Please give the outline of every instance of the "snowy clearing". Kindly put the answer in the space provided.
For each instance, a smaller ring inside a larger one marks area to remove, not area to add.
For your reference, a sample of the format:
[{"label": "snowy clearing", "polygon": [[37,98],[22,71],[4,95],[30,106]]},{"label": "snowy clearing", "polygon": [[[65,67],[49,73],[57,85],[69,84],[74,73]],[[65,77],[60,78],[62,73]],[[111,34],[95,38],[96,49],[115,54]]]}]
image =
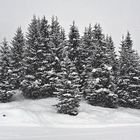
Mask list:
[{"label": "snowy clearing", "polygon": [[140,135],[139,131],[140,129],[140,110],[132,109],[121,108],[117,109],[113,109],[98,107],[91,106],[84,102],[81,103],[80,109],[80,113],[76,116],[71,116],[67,115],[57,114],[55,109],[52,105],[56,104],[57,100],[54,98],[47,98],[49,99],[33,100],[26,100],[22,99],[8,103],[1,103],[0,106],[0,140],[16,140],[14,139],[21,140],[47,140],[45,139],[54,140],[61,140],[65,138],[68,140],[72,139],[85,140],[83,139],[94,140],[134,140],[140,140]]}]

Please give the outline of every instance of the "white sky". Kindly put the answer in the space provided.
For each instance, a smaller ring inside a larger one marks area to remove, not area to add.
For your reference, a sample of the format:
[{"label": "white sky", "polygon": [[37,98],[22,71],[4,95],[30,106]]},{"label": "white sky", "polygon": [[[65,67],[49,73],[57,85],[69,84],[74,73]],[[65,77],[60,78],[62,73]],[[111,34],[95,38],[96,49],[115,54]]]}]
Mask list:
[{"label": "white sky", "polygon": [[13,37],[16,30],[20,25],[25,33],[33,14],[40,17],[44,15],[50,20],[51,16],[54,15],[58,16],[61,25],[66,29],[66,33],[68,33],[70,25],[71,25],[73,20],[75,20],[76,24],[79,28],[80,32],[83,33],[85,27],[89,25],[90,22],[93,26],[96,23],[100,23],[103,29],[103,33],[112,35],[116,48],[120,47],[120,42],[122,35],[127,33],[126,32],[129,30],[132,36],[134,43],[134,48],[140,52],[140,38],[139,40],[140,34],[140,0],[0,0],[0,42],[5,36],[9,41]]}]

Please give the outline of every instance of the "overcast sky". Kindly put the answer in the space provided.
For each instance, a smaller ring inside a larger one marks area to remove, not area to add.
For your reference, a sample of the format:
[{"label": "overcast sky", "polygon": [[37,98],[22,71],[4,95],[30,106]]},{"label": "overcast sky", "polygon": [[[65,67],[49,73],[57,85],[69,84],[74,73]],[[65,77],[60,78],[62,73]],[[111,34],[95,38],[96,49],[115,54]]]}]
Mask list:
[{"label": "overcast sky", "polygon": [[112,35],[116,48],[120,47],[120,43],[122,35],[125,34],[129,30],[132,36],[134,43],[134,48],[140,52],[140,0],[0,0],[0,42],[5,36],[9,41],[12,38],[18,26],[21,26],[24,32],[26,32],[31,19],[34,14],[40,17],[44,15],[50,20],[51,16],[54,15],[58,16],[61,25],[66,29],[66,33],[68,33],[70,25],[71,25],[73,20],[75,20],[77,27],[78,25],[79,30],[82,34],[84,30],[84,27],[89,25],[90,22],[93,26],[96,23],[100,23],[103,29],[103,32],[106,34]]}]

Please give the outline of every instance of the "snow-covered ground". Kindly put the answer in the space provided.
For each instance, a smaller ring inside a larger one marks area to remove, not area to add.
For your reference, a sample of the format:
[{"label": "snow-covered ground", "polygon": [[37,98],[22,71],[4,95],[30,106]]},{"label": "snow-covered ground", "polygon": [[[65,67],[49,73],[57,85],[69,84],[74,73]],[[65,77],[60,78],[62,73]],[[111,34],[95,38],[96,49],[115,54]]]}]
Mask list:
[{"label": "snow-covered ground", "polygon": [[85,140],[83,139],[92,140],[140,140],[140,110],[123,108],[113,109],[98,107],[91,106],[84,102],[81,102],[80,111],[78,116],[74,116],[64,115],[56,113],[55,107],[51,106],[57,103],[57,100],[53,98],[44,99],[36,100],[25,100],[22,98],[17,96],[15,101],[8,103],[0,103],[0,140],[41,140],[61,140],[65,139],[69,140],[73,139],[74,140]]}]

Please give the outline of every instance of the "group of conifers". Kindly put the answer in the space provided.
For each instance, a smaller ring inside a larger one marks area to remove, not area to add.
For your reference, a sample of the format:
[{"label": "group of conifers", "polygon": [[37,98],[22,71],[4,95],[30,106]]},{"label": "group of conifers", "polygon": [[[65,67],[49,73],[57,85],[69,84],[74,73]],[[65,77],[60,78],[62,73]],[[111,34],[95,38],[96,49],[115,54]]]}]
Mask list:
[{"label": "group of conifers", "polygon": [[45,16],[42,18],[37,18],[34,15],[24,37],[21,27],[18,28],[11,42],[9,43],[4,39],[0,47],[0,101],[5,102],[12,101],[12,97],[16,90],[20,90],[25,98],[36,99],[51,97],[59,98],[58,104],[54,105],[54,106],[58,112],[71,115],[77,115],[78,113],[79,102],[82,100],[86,100],[89,104],[97,106],[116,108],[120,106],[134,108],[140,109],[140,65],[139,56],[137,52],[132,49],[133,43],[129,32],[122,39],[119,54],[116,55],[114,44],[111,36],[103,34],[100,24],[90,25],[86,27],[82,36],[80,36],[78,29],[74,21],[71,27],[68,36],[65,35],[65,31],[59,24],[57,17],[52,17],[50,24]]}]

